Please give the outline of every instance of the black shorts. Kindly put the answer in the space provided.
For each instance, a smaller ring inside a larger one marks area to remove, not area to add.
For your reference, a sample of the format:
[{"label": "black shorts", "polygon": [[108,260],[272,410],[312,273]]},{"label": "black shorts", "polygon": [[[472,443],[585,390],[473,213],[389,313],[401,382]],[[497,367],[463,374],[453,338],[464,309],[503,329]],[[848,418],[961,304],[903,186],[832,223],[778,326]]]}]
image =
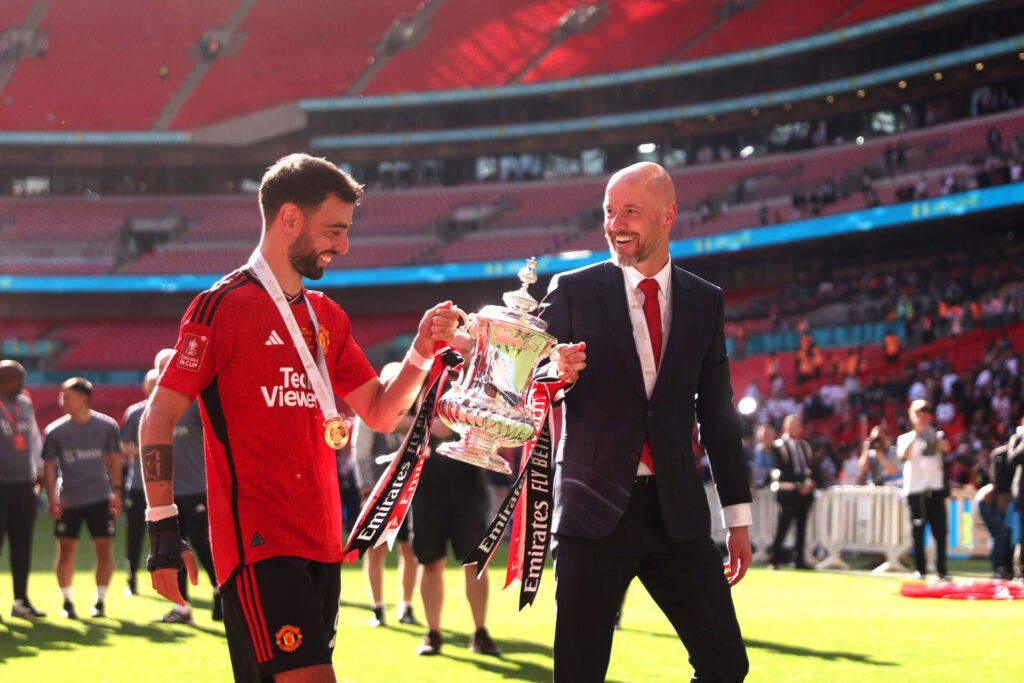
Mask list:
[{"label": "black shorts", "polygon": [[78,539],[83,519],[93,539],[113,536],[115,532],[114,519],[110,513],[110,502],[106,500],[83,506],[63,509],[61,519],[55,522],[55,536],[59,538],[69,538]]},{"label": "black shorts", "polygon": [[450,538],[456,558],[461,560],[478,544],[487,529],[488,501],[483,469],[433,453],[426,461],[412,505],[412,549],[419,563],[428,564],[444,557],[447,552],[447,542]]},{"label": "black shorts", "polygon": [[226,634],[234,673],[235,681],[272,681],[275,674],[311,666],[331,663],[336,634],[340,595],[340,563],[320,563],[296,557],[284,556],[266,559],[244,567],[220,589],[223,604]]}]

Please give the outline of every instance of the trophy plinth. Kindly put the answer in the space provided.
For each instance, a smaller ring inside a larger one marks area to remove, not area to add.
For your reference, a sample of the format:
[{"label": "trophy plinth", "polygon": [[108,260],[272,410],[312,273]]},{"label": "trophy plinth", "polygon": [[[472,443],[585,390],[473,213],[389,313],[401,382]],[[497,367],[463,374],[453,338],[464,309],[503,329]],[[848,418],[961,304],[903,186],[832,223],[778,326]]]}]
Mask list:
[{"label": "trophy plinth", "polygon": [[528,285],[536,281],[536,260],[530,258],[519,276],[523,286],[518,291],[506,293],[503,298],[508,307],[487,306],[474,316],[473,349],[460,378],[438,401],[437,416],[449,427],[463,436],[461,441],[444,444],[437,451],[448,457],[499,472],[510,473],[509,465],[496,453],[499,448],[519,445],[531,439],[535,432],[529,409],[529,395],[536,366],[550,351],[556,340],[546,333],[546,323],[530,313],[538,304],[527,292]]}]

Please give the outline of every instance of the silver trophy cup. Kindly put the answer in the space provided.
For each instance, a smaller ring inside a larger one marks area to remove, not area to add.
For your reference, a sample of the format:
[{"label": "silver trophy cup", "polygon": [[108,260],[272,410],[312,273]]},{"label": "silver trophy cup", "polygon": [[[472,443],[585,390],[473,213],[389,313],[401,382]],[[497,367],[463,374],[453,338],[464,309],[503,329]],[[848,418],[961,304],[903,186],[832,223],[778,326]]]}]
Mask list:
[{"label": "silver trophy cup", "polygon": [[459,379],[439,400],[436,414],[448,427],[462,435],[462,440],[441,445],[437,451],[448,457],[499,472],[510,473],[510,466],[497,453],[498,448],[519,445],[529,440],[536,433],[530,414],[529,397],[536,365],[549,354],[556,340],[546,333],[547,323],[530,313],[539,305],[528,293],[528,286],[537,280],[535,259],[529,259],[519,274],[522,285],[520,290],[504,293],[505,307],[488,305],[467,319],[467,327],[473,339],[472,352]]}]

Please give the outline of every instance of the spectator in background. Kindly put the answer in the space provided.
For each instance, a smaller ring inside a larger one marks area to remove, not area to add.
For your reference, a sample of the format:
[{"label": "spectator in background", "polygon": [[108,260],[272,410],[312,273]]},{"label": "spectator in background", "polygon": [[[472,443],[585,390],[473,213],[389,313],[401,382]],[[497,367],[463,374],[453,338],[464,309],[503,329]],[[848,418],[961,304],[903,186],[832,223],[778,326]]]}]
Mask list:
[{"label": "spectator in background", "polygon": [[901,484],[902,479],[898,462],[895,457],[895,450],[891,446],[889,433],[882,424],[872,428],[868,438],[864,441],[859,461],[860,470],[865,474],[864,483],[877,486],[890,485],[897,486]]},{"label": "spectator in background", "polygon": [[[357,483],[364,505],[373,487],[390,464],[391,459],[401,446],[415,417],[408,413],[399,423],[395,430],[388,434],[375,433],[365,422],[357,417],[353,431],[351,454]],[[409,541],[411,516],[407,515],[398,533],[399,558],[398,569],[401,582],[402,596],[398,610],[398,622],[406,624],[420,626],[413,614],[412,601],[417,578],[418,566]],[[364,571],[371,594],[373,614],[367,623],[371,627],[378,627],[386,625],[386,608],[383,588],[385,564],[388,546],[383,544],[372,548],[364,555]],[[382,368],[380,376],[383,381],[390,381],[402,367],[399,363],[389,363]]]},{"label": "spectator in background", "polygon": [[[136,578],[146,529],[145,518],[146,501],[139,461],[139,426],[147,401],[144,399],[128,407],[124,414],[121,431],[121,448],[127,459],[124,481],[125,491],[123,505],[127,529],[126,555],[128,576],[125,597],[137,594],[137,582]],[[145,375],[143,389],[147,398],[152,392],[158,377],[157,369],[150,369]]]},{"label": "spectator in background", "polygon": [[115,420],[89,408],[93,389],[91,383],[80,377],[73,377],[62,383],[59,402],[66,415],[47,426],[43,445],[44,479],[51,516],[56,520],[55,531],[58,541],[56,573],[63,600],[62,616],[77,620],[72,591],[74,562],[81,525],[85,522],[93,541],[95,552],[96,599],[90,615],[94,617],[105,617],[104,600],[114,568],[112,545],[115,529],[114,520],[121,510],[122,501],[120,431]]},{"label": "spectator in background", "polygon": [[15,360],[1,360],[0,365],[0,551],[5,534],[9,539],[10,561],[14,601],[10,613],[12,617],[31,619],[47,616],[30,603],[27,592],[34,529],[37,514],[38,482],[42,476],[41,451],[41,439],[32,402],[24,392],[26,369]]},{"label": "spectator in background", "polygon": [[817,486],[813,453],[808,443],[802,439],[803,431],[803,420],[799,415],[791,414],[786,416],[783,422],[781,438],[773,442],[773,462],[775,469],[773,473],[773,489],[777,491],[779,510],[777,530],[771,549],[770,566],[774,570],[781,565],[782,545],[792,522],[796,522],[796,536],[793,555],[795,569],[810,569],[804,558],[807,516],[813,503],[813,493]]},{"label": "spectator in background", "polygon": [[942,432],[937,432],[932,425],[933,411],[930,403],[925,400],[915,400],[910,404],[908,415],[912,429],[897,438],[897,456],[904,463],[903,490],[911,515],[916,579],[923,579],[926,572],[924,539],[926,522],[930,525],[936,548],[936,571],[941,582],[950,580],[946,565],[947,525],[947,515],[945,506],[946,484],[943,466],[944,455],[949,451],[949,445]]},{"label": "spectator in background", "polygon": [[756,442],[753,449],[753,457],[752,488],[761,488],[769,486],[773,460],[772,455],[773,445],[776,439],[776,431],[771,425],[759,424],[756,429],[755,434]]}]

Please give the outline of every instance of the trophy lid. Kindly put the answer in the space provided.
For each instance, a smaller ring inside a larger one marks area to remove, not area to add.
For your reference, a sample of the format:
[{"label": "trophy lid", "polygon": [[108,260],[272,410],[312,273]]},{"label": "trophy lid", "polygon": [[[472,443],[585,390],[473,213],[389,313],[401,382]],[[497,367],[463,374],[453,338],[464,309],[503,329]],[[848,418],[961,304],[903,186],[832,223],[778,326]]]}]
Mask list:
[{"label": "trophy lid", "polygon": [[485,307],[476,316],[496,320],[502,320],[515,323],[542,332],[547,329],[547,323],[531,313],[539,306],[539,302],[529,294],[528,287],[537,281],[536,268],[537,263],[536,259],[531,257],[527,261],[525,266],[519,271],[518,276],[522,284],[519,290],[507,292],[502,296],[506,307],[490,305]]}]

